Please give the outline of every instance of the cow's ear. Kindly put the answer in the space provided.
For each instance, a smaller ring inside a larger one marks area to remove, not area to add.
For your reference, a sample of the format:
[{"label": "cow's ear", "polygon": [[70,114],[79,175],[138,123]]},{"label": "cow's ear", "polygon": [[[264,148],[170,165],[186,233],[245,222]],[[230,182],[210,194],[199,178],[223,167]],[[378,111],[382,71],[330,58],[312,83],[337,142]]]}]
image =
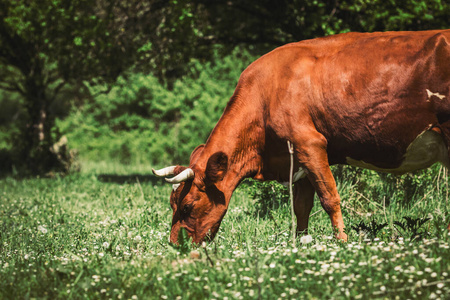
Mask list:
[{"label": "cow's ear", "polygon": [[205,176],[206,182],[204,183],[216,183],[222,180],[223,180],[228,168],[228,158],[226,154],[222,152],[216,152],[208,159],[207,166],[205,172]]}]

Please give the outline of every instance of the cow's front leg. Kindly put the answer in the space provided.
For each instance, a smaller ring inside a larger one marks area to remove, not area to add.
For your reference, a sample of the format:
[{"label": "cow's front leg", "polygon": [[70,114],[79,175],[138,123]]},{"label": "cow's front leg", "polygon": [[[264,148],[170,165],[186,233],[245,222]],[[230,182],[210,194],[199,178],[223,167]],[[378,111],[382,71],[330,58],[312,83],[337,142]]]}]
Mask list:
[{"label": "cow's front leg", "polygon": [[294,210],[297,220],[297,234],[308,234],[308,225],[310,213],[313,206],[313,202],[315,191],[313,186],[308,178],[303,178],[294,184]]},{"label": "cow's front leg", "polygon": [[341,211],[340,202],[340,197],[338,193],[335,181],[329,166],[327,152],[327,142],[324,136],[318,132],[312,129],[310,130],[304,130],[297,132],[293,135],[293,141],[295,153],[300,163],[307,171],[307,177],[314,187],[319,197],[322,206],[329,216],[334,230],[336,231],[335,236],[341,240],[347,241],[347,235],[344,231],[344,224]]}]

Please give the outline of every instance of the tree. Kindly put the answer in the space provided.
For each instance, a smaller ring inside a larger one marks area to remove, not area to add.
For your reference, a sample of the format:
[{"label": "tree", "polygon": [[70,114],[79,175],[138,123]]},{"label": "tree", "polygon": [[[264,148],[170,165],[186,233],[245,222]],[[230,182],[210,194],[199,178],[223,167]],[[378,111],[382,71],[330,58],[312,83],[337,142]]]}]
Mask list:
[{"label": "tree", "polygon": [[[54,127],[55,117],[51,112],[51,107],[61,90],[70,86],[80,90],[88,84],[106,84],[114,82],[117,77],[133,66],[141,70],[154,70],[160,78],[172,76],[190,54],[179,35],[189,40],[189,36],[194,35],[192,23],[194,19],[188,2],[183,2],[160,0],[140,1],[136,0],[99,0],[95,1],[85,0],[68,1],[60,0],[44,0],[40,1],[28,0],[0,0],[0,88],[6,90],[20,93],[24,100],[26,113],[20,125],[20,135],[15,137],[14,145],[17,163],[22,161],[24,168],[35,173],[43,173],[55,169],[64,170],[67,166],[60,158],[53,147],[60,136]],[[177,55],[177,51],[182,47],[187,55]]]},{"label": "tree", "polygon": [[397,1],[373,0],[334,0],[328,1],[306,0],[280,0],[276,1],[266,0],[220,0],[216,1],[200,0],[208,12],[206,16],[210,25],[214,30],[214,36],[216,43],[225,44],[233,47],[238,44],[245,44],[264,52],[271,48],[290,42],[344,32],[353,31],[371,32],[376,31],[399,30],[420,30],[446,28],[450,27],[450,5],[447,0],[419,0]]}]

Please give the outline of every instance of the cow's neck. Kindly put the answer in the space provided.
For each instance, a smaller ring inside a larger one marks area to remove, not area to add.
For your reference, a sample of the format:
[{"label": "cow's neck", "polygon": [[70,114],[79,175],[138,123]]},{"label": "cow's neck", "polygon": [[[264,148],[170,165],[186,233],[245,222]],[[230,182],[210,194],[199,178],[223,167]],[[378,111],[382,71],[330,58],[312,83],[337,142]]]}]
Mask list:
[{"label": "cow's neck", "polygon": [[222,152],[226,154],[228,158],[228,169],[224,178],[221,182],[217,183],[217,187],[224,193],[228,203],[232,193],[239,183],[245,178],[257,176],[261,170],[262,166],[260,154],[263,146],[263,127],[261,118],[255,115],[256,108],[252,107],[246,109],[241,106],[239,110],[228,107],[226,111],[214,129],[197,164],[204,170],[205,170],[209,157],[217,152]]}]

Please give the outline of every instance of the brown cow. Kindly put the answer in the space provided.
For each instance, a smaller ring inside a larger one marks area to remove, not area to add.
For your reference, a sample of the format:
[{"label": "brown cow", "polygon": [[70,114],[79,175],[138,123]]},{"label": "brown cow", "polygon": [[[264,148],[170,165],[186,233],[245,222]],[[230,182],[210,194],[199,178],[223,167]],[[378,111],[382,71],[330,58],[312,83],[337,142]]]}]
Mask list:
[{"label": "brown cow", "polygon": [[205,144],[196,148],[191,155],[189,167],[175,166],[153,172],[159,176],[175,175],[169,182],[180,184],[172,193],[170,200],[173,211],[173,219],[170,240],[176,243],[180,228],[185,228],[195,243],[199,243],[206,237],[214,237],[227,210],[232,193],[244,178],[250,177],[260,180],[288,181],[289,175],[289,158],[287,140],[294,145],[296,161],[295,168],[301,170],[296,175],[294,202],[298,231],[306,231],[315,191],[328,215],[339,239],[347,240],[340,205],[340,198],[329,166],[333,164],[346,164],[398,174],[428,167],[438,161],[449,167],[448,149],[450,142],[450,29],[418,32],[350,33],[293,43],[278,48],[256,60],[242,73],[236,89],[218,123]]}]

